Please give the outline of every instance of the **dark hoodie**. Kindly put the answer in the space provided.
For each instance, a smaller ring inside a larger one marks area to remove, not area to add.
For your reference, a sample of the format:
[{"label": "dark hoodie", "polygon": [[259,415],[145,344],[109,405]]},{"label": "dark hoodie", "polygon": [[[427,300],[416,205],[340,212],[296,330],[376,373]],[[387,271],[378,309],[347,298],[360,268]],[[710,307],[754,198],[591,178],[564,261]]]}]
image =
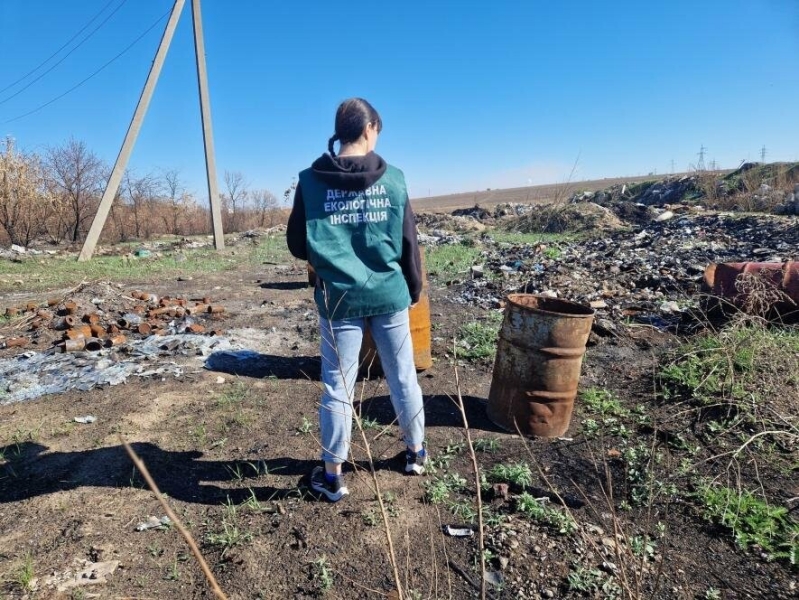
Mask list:
[{"label": "dark hoodie", "polygon": [[[371,152],[362,156],[333,157],[328,154],[324,154],[312,163],[311,167],[315,175],[325,183],[338,189],[352,191],[366,190],[385,174],[387,164],[378,154]],[[410,203],[406,201],[403,223],[402,255],[400,265],[408,287],[412,303],[418,302],[422,287],[422,271],[414,215]],[[301,187],[298,183],[295,193],[292,211],[289,218],[287,228],[287,244],[292,255],[303,260],[308,260],[305,206]]]}]

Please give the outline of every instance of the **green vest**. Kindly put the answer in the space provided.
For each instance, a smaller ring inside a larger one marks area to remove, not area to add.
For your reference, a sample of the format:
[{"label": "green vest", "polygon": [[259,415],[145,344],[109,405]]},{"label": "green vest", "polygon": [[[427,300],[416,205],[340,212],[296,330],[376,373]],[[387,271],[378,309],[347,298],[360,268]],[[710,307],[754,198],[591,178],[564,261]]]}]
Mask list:
[{"label": "green vest", "polygon": [[350,191],[331,188],[307,168],[298,175],[305,207],[308,259],[319,277],[314,297],[321,315],[330,320],[363,317],[392,313],[407,308],[410,304],[410,295],[400,264],[403,242],[402,230],[407,194],[404,176],[400,170],[389,165],[382,177],[366,190]]}]

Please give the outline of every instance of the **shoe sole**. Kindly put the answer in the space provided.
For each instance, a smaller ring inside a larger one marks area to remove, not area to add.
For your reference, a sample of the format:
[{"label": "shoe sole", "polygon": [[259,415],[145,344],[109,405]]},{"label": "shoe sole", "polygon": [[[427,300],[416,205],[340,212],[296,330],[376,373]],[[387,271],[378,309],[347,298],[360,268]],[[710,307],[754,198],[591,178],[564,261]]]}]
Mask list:
[{"label": "shoe sole", "polygon": [[408,474],[423,475],[425,471],[425,467],[414,464],[410,464],[405,466],[405,472]]},{"label": "shoe sole", "polygon": [[311,485],[311,489],[318,493],[323,494],[328,500],[332,502],[336,502],[340,500],[349,494],[348,490],[346,486],[341,487],[337,493],[333,493],[329,491],[323,487],[318,487],[312,484]]}]

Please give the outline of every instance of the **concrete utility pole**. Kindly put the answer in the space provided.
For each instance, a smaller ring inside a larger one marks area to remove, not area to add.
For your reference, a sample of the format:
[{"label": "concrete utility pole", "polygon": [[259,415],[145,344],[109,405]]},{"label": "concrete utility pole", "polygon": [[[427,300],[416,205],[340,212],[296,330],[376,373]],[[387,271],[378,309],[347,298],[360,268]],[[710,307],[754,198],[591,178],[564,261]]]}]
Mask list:
[{"label": "concrete utility pole", "polygon": [[213,140],[211,112],[207,78],[200,0],[192,0],[192,10],[196,61],[204,142],[208,190],[211,207],[213,229],[215,246],[217,250],[224,248],[224,239],[217,183],[215,156]]},{"label": "concrete utility pole", "polygon": [[[146,113],[184,6],[186,0],[175,0],[172,10],[141,95],[92,224],[77,260],[82,261],[90,260],[100,236],[141,128]],[[201,22],[199,0],[193,0],[192,10],[195,38],[195,46],[205,147],[206,165],[215,244],[217,250],[224,248],[224,242],[216,180],[215,160],[211,128],[210,105],[205,64],[205,56]]]}]

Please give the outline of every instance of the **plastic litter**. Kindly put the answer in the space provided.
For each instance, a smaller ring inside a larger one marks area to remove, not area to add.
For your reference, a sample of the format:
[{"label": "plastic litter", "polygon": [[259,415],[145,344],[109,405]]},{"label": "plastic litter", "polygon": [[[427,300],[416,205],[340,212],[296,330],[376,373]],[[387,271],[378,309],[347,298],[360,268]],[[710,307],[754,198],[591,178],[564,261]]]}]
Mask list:
[{"label": "plastic litter", "polygon": [[449,525],[445,525],[443,529],[445,534],[454,537],[472,537],[474,533],[473,529],[469,527],[457,527]]},{"label": "plastic litter", "polygon": [[146,521],[138,524],[135,529],[137,531],[144,531],[152,529],[163,528],[171,526],[172,522],[168,516],[163,516],[159,518],[154,516],[150,516]]},{"label": "plastic litter", "polygon": [[75,417],[73,420],[78,423],[83,424],[89,424],[94,423],[97,419],[95,416],[91,415],[85,415],[87,416],[83,416]]},{"label": "plastic litter", "polygon": [[152,376],[181,375],[184,369],[176,362],[162,360],[167,356],[192,358],[206,356],[216,351],[226,351],[233,347],[228,339],[222,336],[213,337],[187,334],[176,334],[163,336],[153,336],[140,340],[133,340],[121,346],[116,346],[93,352],[60,353],[56,348],[41,353],[29,352],[6,359],[0,359],[0,405],[33,399],[46,394],[58,394],[72,390],[87,391],[97,387],[118,385],[125,382],[130,376],[148,377]]}]

